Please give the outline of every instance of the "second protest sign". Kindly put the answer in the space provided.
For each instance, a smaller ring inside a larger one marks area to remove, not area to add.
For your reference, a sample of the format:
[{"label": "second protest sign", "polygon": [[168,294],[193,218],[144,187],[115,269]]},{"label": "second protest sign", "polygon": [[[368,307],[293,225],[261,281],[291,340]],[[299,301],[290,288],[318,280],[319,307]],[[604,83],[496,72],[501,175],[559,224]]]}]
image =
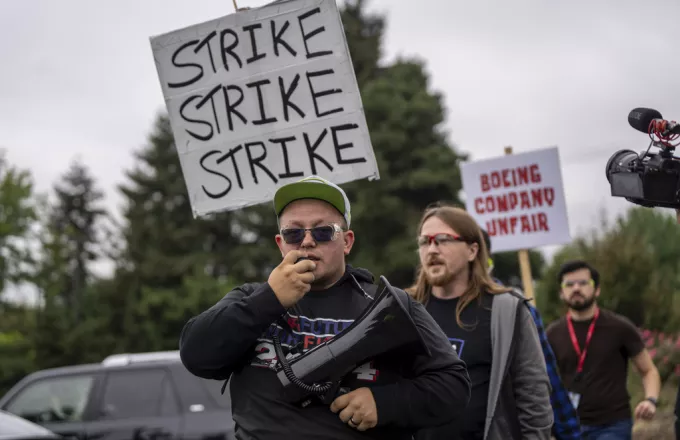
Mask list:
[{"label": "second protest sign", "polygon": [[557,147],[549,148],[461,164],[462,183],[465,193],[467,210],[489,234],[495,252],[511,251],[565,243],[571,240],[558,151]]}]

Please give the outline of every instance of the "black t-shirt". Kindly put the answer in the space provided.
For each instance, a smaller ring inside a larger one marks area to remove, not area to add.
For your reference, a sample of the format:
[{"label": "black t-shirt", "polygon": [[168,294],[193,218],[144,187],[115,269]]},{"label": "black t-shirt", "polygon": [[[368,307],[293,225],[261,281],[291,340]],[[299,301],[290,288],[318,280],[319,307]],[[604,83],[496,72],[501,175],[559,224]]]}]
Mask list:
[{"label": "black t-shirt", "polygon": [[448,299],[441,299],[431,296],[426,308],[445,333],[461,358],[466,363],[472,386],[470,401],[466,409],[454,423],[431,429],[419,431],[416,436],[417,440],[457,439],[466,440],[479,440],[483,439],[492,360],[491,333],[490,329],[491,311],[493,296],[485,293],[481,298],[481,302],[476,300],[467,306],[461,313],[462,329],[456,322],[456,308],[460,298]]},{"label": "black t-shirt", "polygon": [[[569,391],[580,394],[577,411],[583,425],[596,425],[607,424],[631,417],[630,398],[627,389],[628,363],[629,359],[639,354],[644,348],[644,343],[637,329],[630,320],[611,311],[600,309],[600,315],[595,325],[591,341],[588,347],[581,377],[578,381],[574,381],[578,363],[578,357],[572,343],[565,316],[549,325],[546,330],[548,338],[556,357],[559,370],[564,384]],[[593,319],[583,321],[573,321],[574,331],[581,350],[583,350],[588,330]]]},{"label": "black t-shirt", "polygon": [[[290,310],[286,315],[286,320],[293,332],[274,322],[259,338],[254,350],[257,355],[251,359],[249,366],[234,374],[230,386],[234,421],[238,426],[239,433],[246,438],[272,438],[289,428],[290,432],[295,432],[297,438],[315,438],[321,432],[325,433],[337,432],[337,438],[360,438],[369,436],[347,426],[326,405],[310,405],[302,411],[294,405],[282,401],[279,396],[281,385],[276,375],[271,372],[276,367],[277,361],[272,335],[278,333],[284,353],[288,354],[291,346],[297,346],[297,353],[306,352],[344,330],[358,317],[368,304],[368,300],[348,281],[342,280],[326,291],[307,294],[298,302],[296,311]],[[351,388],[370,387],[377,384],[397,381],[394,371],[382,369],[380,365],[369,363],[359,367],[346,378],[343,385]],[[278,426],[270,426],[266,421],[278,418]],[[281,417],[272,417],[274,409]]]}]

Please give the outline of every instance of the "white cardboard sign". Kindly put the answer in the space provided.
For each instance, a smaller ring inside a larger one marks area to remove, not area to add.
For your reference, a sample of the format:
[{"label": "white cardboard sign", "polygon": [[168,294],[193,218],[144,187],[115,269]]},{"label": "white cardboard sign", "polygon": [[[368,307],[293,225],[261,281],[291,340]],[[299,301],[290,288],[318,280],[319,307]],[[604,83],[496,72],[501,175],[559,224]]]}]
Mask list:
[{"label": "white cardboard sign", "polygon": [[462,181],[466,199],[466,209],[489,234],[494,252],[512,251],[550,245],[564,244],[571,241],[561,171],[558,147],[554,147],[461,164]]},{"label": "white cardboard sign", "polygon": [[379,179],[379,174],[350,57],[340,16],[335,0],[287,0],[230,15],[150,38],[152,49],[194,215],[200,216],[215,212],[233,210],[269,201],[278,187],[314,173],[338,184],[364,178]]}]

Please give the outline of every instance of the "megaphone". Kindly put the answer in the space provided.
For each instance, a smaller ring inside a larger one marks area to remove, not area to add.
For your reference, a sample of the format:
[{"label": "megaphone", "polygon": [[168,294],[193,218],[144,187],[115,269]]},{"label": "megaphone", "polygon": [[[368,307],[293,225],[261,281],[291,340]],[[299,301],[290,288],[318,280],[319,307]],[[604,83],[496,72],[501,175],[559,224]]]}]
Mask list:
[{"label": "megaphone", "polygon": [[278,337],[273,337],[276,354],[278,358],[277,376],[283,386],[283,396],[286,401],[304,406],[309,405],[315,398],[326,404],[330,404],[337,395],[347,391],[339,388],[344,377],[360,365],[371,359],[395,349],[409,346],[410,353],[431,356],[430,351],[408,310],[408,297],[405,292],[393,288],[384,276],[381,276],[377,295],[372,302],[352,324],[332,338],[315,347],[309,351],[289,361],[283,353]]}]

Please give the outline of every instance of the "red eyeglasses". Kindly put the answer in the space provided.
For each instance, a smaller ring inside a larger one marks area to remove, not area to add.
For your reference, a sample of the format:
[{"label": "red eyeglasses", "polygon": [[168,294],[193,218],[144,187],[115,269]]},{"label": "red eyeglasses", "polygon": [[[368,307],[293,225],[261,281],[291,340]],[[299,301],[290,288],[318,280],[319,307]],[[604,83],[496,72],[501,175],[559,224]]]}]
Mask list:
[{"label": "red eyeglasses", "polygon": [[456,242],[463,242],[465,241],[461,236],[444,233],[432,235],[423,235],[419,236],[417,242],[419,246],[429,246],[433,242],[438,246],[443,243]]}]

